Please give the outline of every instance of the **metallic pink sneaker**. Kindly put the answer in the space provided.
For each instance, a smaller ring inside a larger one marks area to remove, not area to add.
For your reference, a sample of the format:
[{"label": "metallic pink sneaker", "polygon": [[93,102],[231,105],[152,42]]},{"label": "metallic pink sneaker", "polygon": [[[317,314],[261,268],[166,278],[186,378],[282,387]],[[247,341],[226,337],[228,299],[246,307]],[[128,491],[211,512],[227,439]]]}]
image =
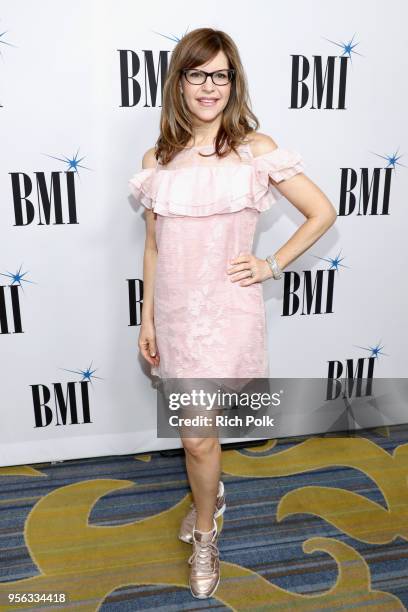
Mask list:
[{"label": "metallic pink sneaker", "polygon": [[203,532],[198,530],[193,527],[193,552],[188,561],[191,566],[189,582],[192,595],[197,598],[204,599],[212,596],[217,589],[220,579],[219,553],[217,543],[218,532],[216,520],[213,518],[214,526],[210,532]]},{"label": "metallic pink sneaker", "polygon": [[[184,518],[181,524],[179,532],[179,539],[187,543],[192,543],[193,539],[192,533],[194,525],[196,521],[197,512],[194,503],[192,503],[189,511]],[[219,483],[214,514],[214,518],[221,516],[224,512],[226,508],[224,484],[221,480]]]}]

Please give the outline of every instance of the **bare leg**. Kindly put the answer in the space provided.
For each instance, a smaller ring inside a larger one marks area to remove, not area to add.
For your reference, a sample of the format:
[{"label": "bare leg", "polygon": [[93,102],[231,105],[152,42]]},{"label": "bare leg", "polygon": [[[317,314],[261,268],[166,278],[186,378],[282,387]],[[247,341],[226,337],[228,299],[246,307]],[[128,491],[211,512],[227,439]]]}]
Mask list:
[{"label": "bare leg", "polygon": [[201,438],[196,438],[187,437],[181,438],[185,451],[186,463],[186,467],[194,501],[197,511],[196,528],[201,531],[210,531],[213,527],[213,517],[218,489],[218,485],[221,472],[221,446],[217,437]]}]

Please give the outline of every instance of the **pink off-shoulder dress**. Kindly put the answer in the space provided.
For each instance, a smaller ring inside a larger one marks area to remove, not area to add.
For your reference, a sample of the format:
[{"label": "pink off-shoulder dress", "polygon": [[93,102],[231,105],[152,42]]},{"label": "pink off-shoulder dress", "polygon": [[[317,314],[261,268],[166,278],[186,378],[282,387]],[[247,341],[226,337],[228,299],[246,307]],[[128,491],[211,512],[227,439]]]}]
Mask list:
[{"label": "pink off-shoulder dress", "polygon": [[215,150],[212,145],[183,149],[168,164],[140,170],[129,179],[130,189],[137,202],[157,213],[155,225],[158,251],[154,286],[154,322],[160,362],[158,367],[152,366],[151,373],[162,378],[242,378],[247,379],[269,377],[266,318],[262,282],[240,287],[239,281],[232,282],[227,272],[231,260],[240,254],[252,252],[253,239],[260,213],[270,208],[282,195],[269,181],[269,177],[279,182],[303,171],[303,160],[298,152],[279,147],[255,158],[248,143],[238,147],[239,156],[232,152],[226,158],[204,157],[199,153],[207,154]]}]

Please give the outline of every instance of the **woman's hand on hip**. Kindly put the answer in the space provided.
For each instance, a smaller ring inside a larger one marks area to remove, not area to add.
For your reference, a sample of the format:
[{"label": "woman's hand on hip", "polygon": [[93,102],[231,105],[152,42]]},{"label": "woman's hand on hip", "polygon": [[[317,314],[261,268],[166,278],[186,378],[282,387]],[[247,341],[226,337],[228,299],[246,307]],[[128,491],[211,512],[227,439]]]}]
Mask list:
[{"label": "woman's hand on hip", "polygon": [[139,349],[144,358],[150,363],[148,364],[158,366],[160,359],[157,348],[156,341],[156,336],[155,329],[153,321],[142,321],[141,328],[140,330],[138,342]]},{"label": "woman's hand on hip", "polygon": [[230,280],[233,282],[241,281],[239,286],[246,286],[272,278],[272,271],[267,261],[263,259],[258,258],[254,255],[250,253],[240,253],[239,256],[230,261],[230,265],[227,269],[227,274],[230,275]]}]

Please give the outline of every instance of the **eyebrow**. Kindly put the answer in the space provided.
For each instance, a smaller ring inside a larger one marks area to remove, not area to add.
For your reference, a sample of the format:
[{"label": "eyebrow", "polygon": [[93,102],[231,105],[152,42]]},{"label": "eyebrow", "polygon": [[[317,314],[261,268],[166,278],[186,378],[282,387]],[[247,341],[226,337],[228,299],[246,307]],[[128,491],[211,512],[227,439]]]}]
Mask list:
[{"label": "eyebrow", "polygon": [[[228,66],[227,68],[221,68],[215,69],[214,71],[210,71],[213,72],[221,70],[229,70]],[[205,71],[204,68],[193,67],[195,68],[191,68],[189,69],[200,70]]]}]

